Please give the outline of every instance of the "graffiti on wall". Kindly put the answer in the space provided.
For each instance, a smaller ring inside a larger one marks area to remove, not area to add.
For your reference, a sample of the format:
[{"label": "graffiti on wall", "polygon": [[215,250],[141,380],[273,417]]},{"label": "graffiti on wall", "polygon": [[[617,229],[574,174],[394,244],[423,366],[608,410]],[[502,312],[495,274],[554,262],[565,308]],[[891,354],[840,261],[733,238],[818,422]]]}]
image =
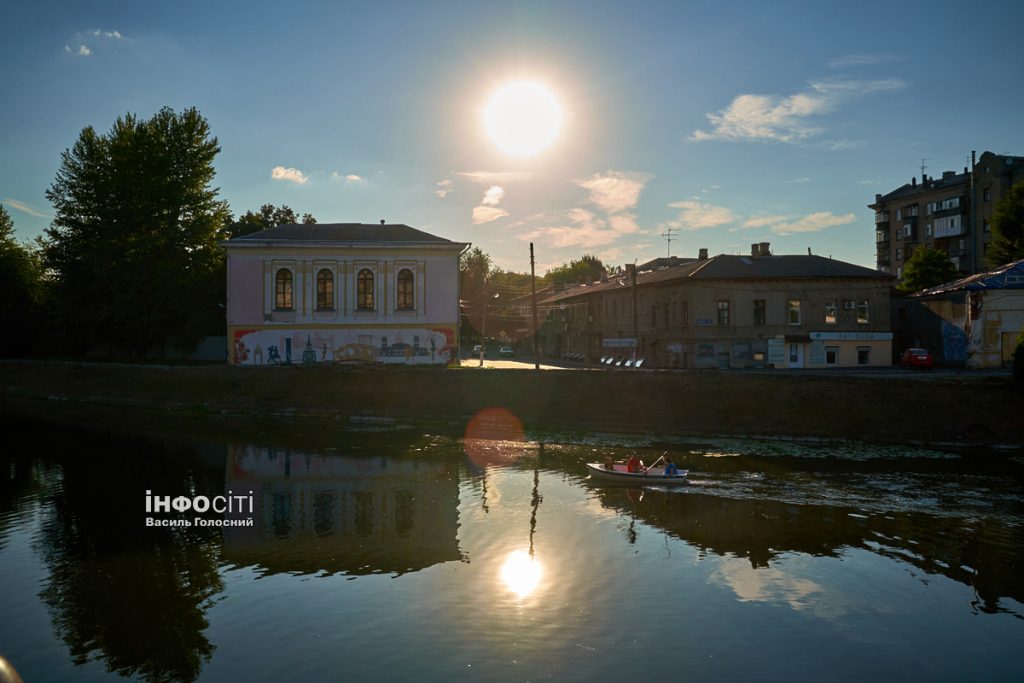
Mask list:
[{"label": "graffiti on wall", "polygon": [[965,332],[961,327],[946,320],[942,320],[942,334],[943,356],[946,361],[957,361],[962,362],[967,360],[967,337]]},{"label": "graffiti on wall", "polygon": [[233,364],[248,365],[305,364],[355,362],[373,362],[414,365],[425,364],[448,364],[456,355],[454,328],[372,329],[266,329],[236,329],[231,338],[230,360]]}]

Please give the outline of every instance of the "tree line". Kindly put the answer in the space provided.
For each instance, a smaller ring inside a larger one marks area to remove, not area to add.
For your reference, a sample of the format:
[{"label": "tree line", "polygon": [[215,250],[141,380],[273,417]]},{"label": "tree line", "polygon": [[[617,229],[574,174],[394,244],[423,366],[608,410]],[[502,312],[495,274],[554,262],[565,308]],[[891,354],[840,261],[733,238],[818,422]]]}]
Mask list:
[{"label": "tree line", "polygon": [[221,148],[208,123],[194,107],[178,113],[166,107],[147,120],[131,114],[118,118],[109,132],[100,133],[90,126],[83,129],[73,146],[62,152],[56,177],[45,193],[54,208],[54,218],[43,236],[28,244],[17,241],[11,215],[0,205],[0,326],[7,333],[0,337],[0,355],[83,355],[91,353],[119,356],[161,355],[168,342],[186,351],[204,336],[225,334],[225,256],[220,241],[287,223],[316,223],[312,214],[299,214],[289,207],[267,204],[234,217],[214,185],[214,160]]}]

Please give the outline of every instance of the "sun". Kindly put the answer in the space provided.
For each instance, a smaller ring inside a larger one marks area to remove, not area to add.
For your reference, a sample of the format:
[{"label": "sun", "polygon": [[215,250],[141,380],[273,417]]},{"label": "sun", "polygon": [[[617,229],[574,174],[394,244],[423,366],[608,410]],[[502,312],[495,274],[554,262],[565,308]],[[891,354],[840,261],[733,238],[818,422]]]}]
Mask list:
[{"label": "sun", "polygon": [[492,95],[484,111],[484,121],[488,135],[496,146],[504,153],[515,156],[526,157],[534,156],[548,147],[557,139],[562,126],[563,112],[558,101],[550,90],[542,84],[531,81],[519,81],[505,85]]}]

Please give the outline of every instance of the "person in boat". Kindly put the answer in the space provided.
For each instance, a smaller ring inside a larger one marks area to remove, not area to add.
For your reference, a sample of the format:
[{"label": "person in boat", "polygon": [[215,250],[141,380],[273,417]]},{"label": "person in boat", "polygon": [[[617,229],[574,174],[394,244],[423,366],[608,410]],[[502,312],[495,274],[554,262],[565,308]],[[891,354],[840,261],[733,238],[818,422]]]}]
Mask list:
[{"label": "person in boat", "polygon": [[611,455],[607,455],[604,461],[604,465],[605,469],[610,471],[614,470],[614,463]]},{"label": "person in boat", "polygon": [[665,462],[664,475],[667,476],[678,475],[679,471],[677,467],[671,459],[671,458],[666,457]]},{"label": "person in boat", "polygon": [[642,461],[638,458],[636,454],[632,454],[627,462],[627,472],[634,473],[638,473],[642,470],[643,465]]}]

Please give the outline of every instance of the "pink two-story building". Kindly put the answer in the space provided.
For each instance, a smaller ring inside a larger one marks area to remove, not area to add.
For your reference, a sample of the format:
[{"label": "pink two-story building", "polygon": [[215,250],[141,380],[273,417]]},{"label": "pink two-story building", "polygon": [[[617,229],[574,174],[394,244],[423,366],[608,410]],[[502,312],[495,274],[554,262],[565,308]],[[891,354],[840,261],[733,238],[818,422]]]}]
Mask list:
[{"label": "pink two-story building", "polygon": [[468,246],[400,224],[383,224],[340,224],[284,225],[234,238],[224,243],[227,254],[227,325],[229,362],[233,364],[318,363],[362,360],[399,364],[445,364],[458,357],[459,287],[459,256]]}]

